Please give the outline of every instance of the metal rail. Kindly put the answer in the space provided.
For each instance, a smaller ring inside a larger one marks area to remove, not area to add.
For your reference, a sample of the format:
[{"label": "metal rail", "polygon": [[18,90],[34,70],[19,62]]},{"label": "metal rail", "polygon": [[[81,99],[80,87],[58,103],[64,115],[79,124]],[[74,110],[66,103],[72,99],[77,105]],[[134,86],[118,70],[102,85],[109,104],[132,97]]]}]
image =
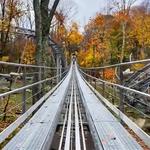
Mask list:
[{"label": "metal rail", "polygon": [[[84,78],[84,80],[86,83],[92,90],[100,99],[101,100],[105,103],[103,104],[107,104],[105,105],[109,107],[107,108],[110,108],[114,113],[118,115],[121,120],[122,120],[135,132],[145,143],[147,145],[150,147],[150,136],[147,134],[139,127],[132,121],[123,113],[112,104],[100,94],[99,95],[98,91],[95,90],[97,89],[94,89]],[[114,87],[121,88],[128,91],[133,92],[134,92],[141,95],[145,97],[149,97],[150,99],[150,95],[145,93],[140,92],[133,89],[116,84],[106,81],[93,77],[92,76],[87,74],[80,70],[82,73],[84,75],[94,79],[95,80],[99,81],[108,85],[113,85]]]},{"label": "metal rail", "polygon": [[[2,142],[18,127],[42,104],[43,104],[40,108],[30,120],[25,125],[19,132],[4,148],[4,150],[29,149],[35,150],[38,149],[47,149],[45,150],[49,149],[58,121],[58,120],[61,110],[63,104],[64,98],[66,94],[71,77],[72,67],[71,67],[69,72],[66,77],[49,92],[45,95],[36,103],[25,113],[21,116],[1,133],[0,134],[0,142]],[[58,95],[58,96],[55,95],[59,94]]]},{"label": "metal rail", "polygon": [[144,142],[147,146],[148,145],[149,148],[150,146],[150,136],[147,134],[139,127],[130,119],[115,106],[112,104],[105,98],[100,94],[99,93],[96,89],[93,88],[95,87],[93,87],[85,80],[86,83],[98,97],[108,108],[112,110],[112,112],[113,112],[118,116],[119,116],[121,120],[123,120],[125,124],[127,124],[129,128],[133,130]]},{"label": "metal rail", "polygon": [[90,127],[92,134],[94,138],[95,144],[97,150],[109,150],[116,149],[127,150],[125,149],[132,150],[140,150],[142,149],[139,145],[129,134],[124,128],[121,124],[105,106],[103,105],[95,94],[94,92],[95,90],[92,91],[85,81],[82,77],[77,68],[76,70],[78,79],[78,83],[80,87],[80,92],[82,93],[82,97],[84,100],[84,104],[87,114],[88,118],[88,122],[89,122],[91,126]]},{"label": "metal rail", "polygon": [[[64,115],[63,126],[60,135],[61,135],[58,147],[59,150],[68,150],[72,149],[79,150],[83,149],[84,150],[88,149],[86,141],[86,135],[84,132],[81,108],[81,103],[83,104],[88,122],[89,127],[91,131],[94,141],[96,150],[110,150],[114,149],[129,150],[141,150],[141,148],[138,144],[129,134],[120,123],[98,99],[94,93],[91,86],[85,81],[75,65],[71,68],[66,78],[57,85],[51,95],[46,95],[47,100],[41,107],[37,112],[21,130],[6,146],[3,150],[29,149],[36,150],[36,149],[43,150],[49,150],[59,119],[61,112],[61,110]],[[8,135],[8,133],[12,127],[7,130],[4,140],[12,131]],[[42,99],[44,100],[40,100],[40,104],[44,102],[45,98]],[[61,109],[67,104],[66,110]],[[26,114],[26,115],[31,116],[31,111]],[[35,108],[39,106],[37,101]],[[19,125],[12,129],[16,129]],[[24,117],[24,119],[28,117]],[[1,139],[1,133],[0,136]]]},{"label": "metal rail", "polygon": [[69,109],[69,101],[67,104],[67,107],[64,120],[63,125],[63,126],[61,134],[60,143],[59,141],[59,146],[58,150],[61,150],[63,141],[63,136],[65,131],[65,127],[67,122],[67,118]]},{"label": "metal rail", "polygon": [[[79,108],[79,117],[81,129],[82,140],[83,146],[83,150],[86,150],[86,143],[85,140],[86,142],[85,137],[84,131],[82,118],[81,114],[81,110]],[[78,104],[79,107],[79,101],[77,102]]]},{"label": "metal rail", "polygon": [[36,103],[30,108],[22,115],[15,121],[10,125],[3,131],[0,133],[0,143],[2,143],[7,137],[8,139],[8,136],[12,133],[26,120],[39,106],[46,100],[47,100],[48,97],[57,89],[64,79],[58,84],[50,91],[45,95]]},{"label": "metal rail", "polygon": [[78,113],[79,109],[79,104],[77,107],[77,98],[76,87],[74,90],[74,98],[75,112],[75,139],[76,145],[75,143],[76,149],[77,150],[81,150],[80,137],[80,132],[79,117]]},{"label": "metal rail", "polygon": [[86,68],[81,67],[81,69],[90,70],[103,69],[108,68],[112,68],[122,66],[135,64],[140,63],[149,63],[150,61],[150,59],[143,59],[145,60],[140,60],[136,61],[126,62],[117,64],[105,66],[100,67],[96,67]]},{"label": "metal rail", "polygon": [[32,65],[22,64],[9,62],[0,61],[0,65],[7,65],[11,66],[24,67],[37,68],[50,69],[54,69],[55,70],[58,68],[54,67],[42,66]]},{"label": "metal rail", "polygon": [[72,118],[72,110],[73,96],[74,85],[72,82],[71,94],[70,101],[69,110],[68,114],[69,112],[68,116],[67,129],[66,133],[67,131],[66,135],[65,144],[64,150],[70,150],[70,144],[71,136],[71,132]]},{"label": "metal rail", "polygon": [[[28,89],[34,86],[47,82],[57,78],[57,77],[61,75],[58,75],[50,78],[44,79],[46,80],[39,81],[37,82],[23,87],[15,89],[11,91],[10,91],[0,94],[0,98],[6,96],[7,96],[14,93],[25,90],[26,89]],[[64,74],[68,71],[66,71],[62,74]]]},{"label": "metal rail", "polygon": [[96,80],[100,82],[104,83],[108,85],[111,85],[124,90],[126,91],[133,92],[140,95],[144,97],[146,97],[150,98],[150,94],[149,94],[142,92],[138,91],[134,89],[129,88],[118,84],[112,83],[108,81],[103,80],[92,76],[88,74],[81,70],[79,71],[84,74],[84,75]]},{"label": "metal rail", "polygon": [[80,107],[79,102],[79,97],[78,88],[76,82],[76,78],[74,70],[73,71],[72,80],[71,84],[71,88],[68,92],[68,95],[70,95],[69,100],[68,98],[66,99],[67,107],[65,111],[65,115],[63,123],[59,145],[59,148],[57,149],[62,150],[62,149],[66,150],[74,149],[77,150],[81,150],[83,146],[83,149],[86,150],[85,135],[84,136],[83,122],[82,120]]}]

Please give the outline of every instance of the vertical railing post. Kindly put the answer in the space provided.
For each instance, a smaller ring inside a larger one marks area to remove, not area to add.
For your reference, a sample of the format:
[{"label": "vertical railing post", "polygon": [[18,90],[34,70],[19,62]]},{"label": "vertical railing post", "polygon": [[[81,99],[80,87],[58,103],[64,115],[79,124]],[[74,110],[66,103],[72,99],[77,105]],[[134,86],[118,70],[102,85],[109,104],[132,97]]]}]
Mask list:
[{"label": "vertical railing post", "polygon": [[[105,97],[105,83],[103,81],[102,85],[102,89],[104,90],[102,90],[103,94],[103,97]],[[105,69],[103,67],[102,72],[102,79],[105,80]]]},{"label": "vertical railing post", "polygon": [[[38,76],[39,74],[38,80],[41,81],[42,79],[42,69],[43,68],[39,67],[39,72]],[[38,93],[40,99],[42,92],[42,84],[39,84],[39,92],[38,90],[39,94]]]},{"label": "vertical railing post", "polygon": [[[90,84],[92,84],[92,78],[90,78]],[[90,74],[92,77],[92,70],[90,70]]]},{"label": "vertical railing post", "polygon": [[[124,90],[122,89],[120,89],[120,100],[119,107],[120,111],[124,112],[124,95],[123,94]],[[120,84],[121,85],[123,85],[123,78],[124,80],[123,75],[123,69],[121,65],[119,68],[119,70]]]},{"label": "vertical railing post", "polygon": [[59,64],[60,63],[59,76],[59,82],[62,78],[62,67],[61,58],[60,60]]},{"label": "vertical railing post", "polygon": [[[24,89],[22,95],[22,113],[23,115],[26,111],[26,89]],[[23,79],[23,86],[26,86],[26,67],[24,67],[23,70],[22,81]]]},{"label": "vertical railing post", "polygon": [[112,86],[113,93],[112,94],[112,103],[114,106],[115,102],[115,88],[116,87]]},{"label": "vertical railing post", "polygon": [[[46,78],[46,70],[45,65],[42,69],[42,80],[45,80]],[[45,81],[42,85],[42,97],[45,93],[45,89],[46,85]]]},{"label": "vertical railing post", "polygon": [[95,83],[95,90],[96,88],[96,70],[94,71]]},{"label": "vertical railing post", "polygon": [[59,82],[59,78],[60,68],[60,57],[58,53],[57,55],[57,59],[56,57],[57,61],[56,59],[57,71],[57,84]]}]

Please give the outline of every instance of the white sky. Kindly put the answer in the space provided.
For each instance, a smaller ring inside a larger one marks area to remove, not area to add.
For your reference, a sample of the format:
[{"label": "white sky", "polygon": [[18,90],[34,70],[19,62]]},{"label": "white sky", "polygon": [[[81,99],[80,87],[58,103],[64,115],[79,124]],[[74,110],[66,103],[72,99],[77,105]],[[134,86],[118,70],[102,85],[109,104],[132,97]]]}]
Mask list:
[{"label": "white sky", "polygon": [[103,11],[106,6],[107,2],[106,4],[106,0],[72,0],[77,4],[78,12],[75,16],[75,19],[80,23],[81,27],[82,27],[88,22],[89,18],[96,14],[96,12]]},{"label": "white sky", "polygon": [[[83,31],[84,26],[88,23],[89,19],[93,17],[97,12],[105,12],[106,14],[106,9],[109,4],[108,2],[110,2],[113,0],[60,0],[60,2],[64,2],[63,7],[67,9],[68,6],[70,9],[69,2],[69,1],[73,3],[70,4],[74,6],[72,7],[75,7],[75,15],[73,15],[72,20],[73,21],[77,21],[80,27],[80,31]],[[28,25],[29,25],[28,21],[26,21],[23,23],[25,28],[29,28]],[[134,4],[136,5],[142,3],[140,2],[145,0],[136,0],[138,1]],[[27,0],[23,0],[21,1],[27,2]],[[59,5],[61,8],[61,3]],[[28,0],[31,1],[33,0]]]},{"label": "white sky", "polygon": [[[109,5],[108,1],[110,2],[111,0],[72,0],[76,3],[78,10],[77,14],[76,14],[74,19],[80,24],[82,30],[85,24],[87,24],[87,23],[90,18],[91,17],[95,15],[97,11],[98,12],[106,12],[107,4],[108,2],[108,6]],[[136,0],[138,1],[134,4],[136,5],[140,3],[142,3],[140,2],[145,0]]]}]

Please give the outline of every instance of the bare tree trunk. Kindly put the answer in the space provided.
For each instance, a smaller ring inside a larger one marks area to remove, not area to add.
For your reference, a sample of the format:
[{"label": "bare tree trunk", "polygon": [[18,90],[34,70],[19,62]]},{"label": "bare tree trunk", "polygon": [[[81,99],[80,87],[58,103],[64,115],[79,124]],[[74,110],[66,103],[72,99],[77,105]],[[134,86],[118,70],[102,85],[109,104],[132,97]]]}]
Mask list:
[{"label": "bare tree trunk", "polygon": [[5,10],[6,0],[4,0],[2,4],[1,3],[2,13],[2,22],[1,35],[1,46],[0,59],[2,58],[4,49],[3,43],[4,39],[4,22],[5,14]]},{"label": "bare tree trunk", "polygon": [[[60,0],[55,0],[51,10],[50,13],[48,8],[50,0],[42,0],[37,2],[37,0],[33,0],[33,3],[35,15],[35,27],[36,45],[36,54],[35,59],[36,65],[44,65],[44,63],[43,63],[45,59],[46,50],[48,45],[48,39],[50,26],[56,9]],[[41,91],[42,87],[42,84],[41,86],[37,86],[33,88],[33,93],[34,95],[40,91]],[[40,68],[39,75],[40,76],[35,75],[34,80],[34,82],[36,82],[42,79],[41,74],[41,70]],[[37,96],[33,99],[33,103],[35,103],[39,98],[39,93],[38,96]]]},{"label": "bare tree trunk", "polygon": [[122,63],[124,58],[125,49],[126,45],[126,22],[123,22],[122,25],[122,35],[123,33],[122,40],[122,47],[120,59],[120,63]]},{"label": "bare tree trunk", "polygon": [[51,0],[41,0],[41,11],[42,27],[42,39],[43,57],[42,55],[43,61],[47,59],[45,59],[46,55],[46,50],[48,46],[48,40],[49,32],[52,20],[55,13],[55,12],[60,0],[55,0],[52,7],[49,14],[49,9],[49,7],[48,9],[49,1]]},{"label": "bare tree trunk", "polygon": [[[7,114],[7,110],[9,103],[11,95],[8,95],[8,97],[3,111],[4,116],[3,117],[3,121],[7,120],[6,119]],[[12,87],[12,81],[13,83],[12,79],[10,80],[9,91],[11,91]]]},{"label": "bare tree trunk", "polygon": [[[35,29],[36,45],[35,61],[36,65],[37,65],[41,66],[42,64],[42,56],[41,58],[42,54],[42,31],[41,14],[39,1],[38,3],[37,0],[33,0],[33,3],[35,15]],[[33,104],[36,103],[37,99],[38,101],[40,97],[40,94],[36,94],[39,93],[41,90],[41,86],[34,86],[32,90],[32,94],[35,95],[37,95],[33,97]],[[40,73],[39,74],[35,74],[34,77],[33,82],[36,82],[41,80],[41,70],[38,70],[38,67],[36,71]]]},{"label": "bare tree trunk", "polygon": [[[121,53],[120,60],[121,64],[123,62],[126,46],[126,32],[127,24],[127,20],[124,20],[127,18],[124,18],[123,22],[122,20],[122,35],[123,33],[122,40],[122,48]],[[131,7],[136,1],[137,0],[127,0],[129,1],[125,0],[122,0],[121,3],[121,10],[123,13],[124,17],[130,16],[129,15]]]}]

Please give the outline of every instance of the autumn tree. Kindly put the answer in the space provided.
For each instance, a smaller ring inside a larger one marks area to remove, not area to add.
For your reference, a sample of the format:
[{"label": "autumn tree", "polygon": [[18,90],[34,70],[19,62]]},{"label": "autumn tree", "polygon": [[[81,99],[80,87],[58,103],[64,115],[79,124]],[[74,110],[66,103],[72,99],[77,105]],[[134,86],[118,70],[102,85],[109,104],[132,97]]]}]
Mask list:
[{"label": "autumn tree", "polygon": [[[43,62],[45,61],[44,56],[46,55],[44,55],[46,51],[48,44],[49,32],[52,20],[55,12],[60,0],[55,0],[50,9],[49,10],[49,6],[50,0],[42,0],[37,2],[37,0],[33,0],[33,5],[35,16],[35,31],[36,43],[35,60],[35,64],[38,65],[44,65]],[[35,75],[34,80],[34,82],[36,82],[42,79],[41,75],[41,71],[40,69],[39,75]],[[41,91],[41,86],[37,87],[34,87],[33,91],[33,95]],[[33,99],[33,103],[34,103],[40,98],[40,94],[39,94]]]},{"label": "autumn tree", "polygon": [[13,19],[14,19],[21,16],[22,14],[20,8],[21,2],[17,0],[4,0],[0,2],[1,6],[1,18],[0,22],[1,42],[0,53],[0,57],[2,57],[4,55],[6,47],[6,45],[9,39],[9,35],[12,25]]},{"label": "autumn tree", "polygon": [[135,51],[133,51],[134,57],[137,53],[137,59],[144,59],[146,56],[146,52],[148,55],[149,48],[148,48],[150,45],[150,32],[148,30],[150,27],[150,13],[148,11],[148,5],[144,5],[144,4],[140,6],[138,6],[133,8],[131,13],[132,23],[130,35],[130,39],[132,39],[134,46],[136,50],[136,54],[135,55]]},{"label": "autumn tree", "polygon": [[66,45],[67,43],[67,48],[69,52],[69,56],[71,56],[71,53],[75,53],[76,52],[80,49],[81,43],[83,38],[81,33],[80,33],[78,24],[75,22],[73,22],[68,32],[67,37],[67,41]]},{"label": "autumn tree", "polygon": [[108,46],[107,42],[109,42],[105,39],[109,38],[107,36],[107,31],[109,28],[107,20],[112,19],[108,17],[110,16],[99,14],[101,13],[97,13],[95,17],[89,21],[89,22],[85,27],[84,38],[82,44],[83,42],[83,49],[81,50],[79,54],[82,56],[82,53],[86,54],[85,55],[84,59],[80,59],[81,61],[80,63],[85,66],[97,66],[101,64],[106,63],[109,58],[108,50],[107,46]]},{"label": "autumn tree", "polygon": [[120,19],[120,24],[122,28],[122,48],[120,58],[120,62],[123,62],[125,50],[126,48],[126,33],[128,20],[130,16],[130,12],[132,5],[137,1],[135,0],[113,0],[113,6],[115,7],[115,11],[117,7],[117,10],[116,15],[117,19]]}]

